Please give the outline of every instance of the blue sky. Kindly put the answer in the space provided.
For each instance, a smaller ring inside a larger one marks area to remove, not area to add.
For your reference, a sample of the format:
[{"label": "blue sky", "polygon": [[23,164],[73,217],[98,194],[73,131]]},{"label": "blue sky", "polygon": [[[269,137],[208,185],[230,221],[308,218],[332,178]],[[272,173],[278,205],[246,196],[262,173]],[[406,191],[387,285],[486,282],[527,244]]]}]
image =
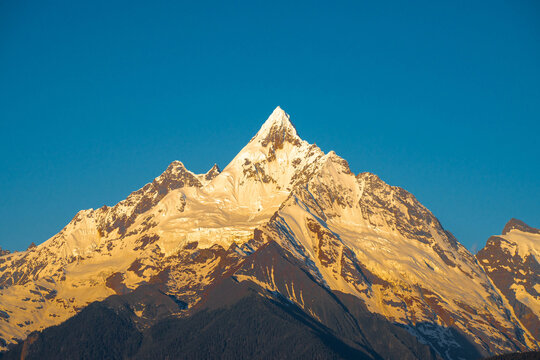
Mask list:
[{"label": "blue sky", "polygon": [[41,243],[67,224],[78,210],[114,204],[158,175],[176,158],[195,172],[204,172],[216,162],[222,167],[246,144],[277,104],[289,112],[301,136],[326,151],[334,150],[348,161],[354,172],[372,171],[387,182],[413,192],[469,250],[482,246],[490,235],[500,233],[507,220],[514,216],[540,228],[540,5],[537,1],[375,2],[232,2],[64,1],[1,1],[0,6],[0,193],[0,246],[13,250],[25,249],[31,242]]}]

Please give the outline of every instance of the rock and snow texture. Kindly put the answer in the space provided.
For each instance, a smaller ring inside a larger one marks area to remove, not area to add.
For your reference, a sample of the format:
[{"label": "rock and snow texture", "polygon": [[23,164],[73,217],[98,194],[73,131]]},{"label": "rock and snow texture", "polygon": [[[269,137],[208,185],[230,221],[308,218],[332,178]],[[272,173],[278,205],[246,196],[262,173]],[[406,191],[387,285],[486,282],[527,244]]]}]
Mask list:
[{"label": "rock and snow texture", "polygon": [[[0,346],[25,338],[27,334],[64,321],[89,303],[111,295],[129,292],[146,283],[163,283],[163,291],[188,307],[193,307],[200,301],[209,285],[234,273],[246,258],[264,244],[273,241],[303,264],[312,278],[329,290],[359,299],[370,311],[406,328],[446,358],[453,358],[460,345],[455,336],[455,330],[469,339],[486,355],[539,347],[532,331],[507,302],[476,260],[413,195],[400,188],[390,186],[371,173],[352,174],[346,161],[331,151],[327,154],[300,138],[288,115],[278,107],[249,142],[222,171],[216,165],[205,174],[193,174],[179,161],[172,162],[164,173],[114,206],[80,211],[64,229],[46,242],[24,252],[5,254],[0,257]],[[265,278],[237,274],[236,281],[251,281],[296,303],[316,319],[322,317],[297,290],[293,280],[280,279],[269,269]],[[515,286],[516,298],[525,299],[519,283]],[[287,281],[286,291],[275,284]],[[514,228],[509,235],[522,231]]]},{"label": "rock and snow texture", "polygon": [[517,219],[511,219],[504,228],[502,235],[494,236],[489,238],[484,248],[477,253],[477,258],[493,282],[504,295],[515,313],[524,326],[528,328],[537,341],[540,341],[540,230],[531,227]]}]

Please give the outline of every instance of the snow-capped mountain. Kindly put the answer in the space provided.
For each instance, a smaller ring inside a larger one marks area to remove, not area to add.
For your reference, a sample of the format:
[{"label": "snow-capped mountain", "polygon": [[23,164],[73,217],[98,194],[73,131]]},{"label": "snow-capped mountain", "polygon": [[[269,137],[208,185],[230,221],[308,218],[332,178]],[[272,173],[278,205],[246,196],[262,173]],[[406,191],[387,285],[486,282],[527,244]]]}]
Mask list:
[{"label": "snow-capped mountain", "polygon": [[[429,345],[437,358],[454,359],[538,348],[538,333],[520,316],[502,283],[495,280],[483,259],[481,266],[473,255],[445,230],[434,215],[405,190],[387,184],[372,173],[353,174],[346,161],[332,151],[327,153],[300,138],[288,115],[278,107],[249,142],[221,172],[216,164],[207,174],[193,174],[179,161],[172,162],[164,173],[114,206],[80,211],[65,228],[49,240],[24,252],[5,254],[0,257],[0,345],[6,346],[36,330],[41,330],[70,318],[93,301],[100,301],[114,294],[124,295],[151,285],[157,287],[179,306],[168,315],[182,317],[219,300],[215,298],[215,288],[229,281],[249,287],[263,296],[287,301],[336,336],[342,336],[381,355],[385,351],[365,334],[359,339],[362,326],[350,324],[359,320],[352,309],[361,307],[374,316],[402,329],[421,343]],[[538,321],[538,262],[528,286],[514,285],[515,299],[527,299],[534,321]],[[140,306],[132,306],[132,313],[139,319],[146,318]],[[427,353],[409,348],[411,358],[422,358]],[[518,227],[502,237],[522,236]],[[321,292],[331,294],[329,300],[321,304]]]},{"label": "snow-capped mountain", "polygon": [[518,318],[537,340],[540,338],[540,230],[532,227],[517,219],[511,219],[503,229],[502,235],[489,237],[485,247],[477,253],[477,257],[488,275],[507,300]]}]

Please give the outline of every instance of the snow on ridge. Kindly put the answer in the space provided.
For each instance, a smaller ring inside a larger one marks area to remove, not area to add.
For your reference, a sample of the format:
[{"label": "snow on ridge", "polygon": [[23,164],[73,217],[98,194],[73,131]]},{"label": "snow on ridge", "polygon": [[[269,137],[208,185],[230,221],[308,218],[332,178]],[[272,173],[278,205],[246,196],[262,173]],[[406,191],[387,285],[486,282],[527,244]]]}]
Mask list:
[{"label": "snow on ridge", "polygon": [[[365,300],[369,310],[406,324],[411,319],[451,323],[444,315],[464,312],[463,297],[454,295],[462,284],[467,284],[472,307],[482,311],[483,306],[493,312],[495,319],[510,327],[512,321],[503,319],[502,310],[490,300],[483,301],[481,297],[497,296],[488,289],[483,271],[473,262],[474,258],[441,227],[437,219],[410,194],[366,173],[354,176],[347,162],[332,151],[327,153],[300,138],[288,115],[278,106],[250,141],[221,172],[216,164],[205,174],[194,174],[179,161],[173,161],[161,175],[114,206],[82,211],[57,235],[31,252],[27,262],[21,261],[23,254],[10,264],[27,268],[27,281],[0,291],[0,303],[10,307],[18,317],[28,316],[16,311],[21,295],[37,283],[56,291],[56,300],[76,298],[75,305],[66,305],[65,309],[46,310],[58,314],[58,322],[76,313],[73,306],[81,307],[86,302],[102,299],[114,292],[106,284],[109,278],[120,279],[129,290],[156,275],[164,262],[191,261],[191,256],[179,257],[186,252],[208,254],[231,251],[241,257],[248,253],[229,249],[250,247],[257,231],[263,231],[269,239],[273,237],[303,261],[316,279],[332,289],[355,295]],[[177,263],[192,272],[177,271],[172,278],[174,291],[180,292],[190,283],[192,293],[208,284],[220,262],[209,255],[197,264]],[[500,338],[496,329],[483,326],[485,320],[471,310],[471,318],[476,332]],[[17,331],[17,336],[39,328],[40,323],[17,329],[14,324],[0,324],[0,338]],[[394,304],[408,302],[404,309]],[[46,326],[56,323],[54,318],[47,321]],[[36,307],[31,314],[42,314]],[[44,281],[45,275],[55,283]],[[199,274],[198,280],[189,273]],[[433,291],[427,295],[423,288]]]},{"label": "snow on ridge", "polygon": [[499,245],[502,249],[506,249],[511,252],[512,256],[517,255],[524,259],[530,255],[535,257],[540,262],[540,234],[536,234],[518,229],[512,229],[504,234],[495,236],[494,238],[499,239]]},{"label": "snow on ridge", "polygon": [[287,138],[290,140],[297,141],[301,140],[298,135],[295,127],[292,123],[288,114],[278,106],[263,124],[260,129],[250,141],[250,142],[256,142],[263,143],[271,136],[280,137],[284,139]]}]

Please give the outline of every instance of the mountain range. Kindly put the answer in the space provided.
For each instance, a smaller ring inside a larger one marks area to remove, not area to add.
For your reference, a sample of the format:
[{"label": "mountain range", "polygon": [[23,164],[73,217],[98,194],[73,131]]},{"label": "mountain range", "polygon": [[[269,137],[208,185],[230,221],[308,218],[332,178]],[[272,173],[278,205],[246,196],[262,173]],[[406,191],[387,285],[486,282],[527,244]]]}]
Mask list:
[{"label": "mountain range", "polygon": [[540,350],[540,231],[514,218],[507,223],[501,235],[489,238],[485,247],[473,256],[412,194],[399,187],[388,185],[374,173],[352,173],[346,160],[301,139],[287,114],[278,106],[243,150],[221,171],[216,164],[206,174],[195,174],[178,161],[173,161],[161,175],[114,206],[80,211],[60,232],[48,240],[23,252],[0,251],[0,345],[4,358],[244,358],[475,359],[512,352]]}]

